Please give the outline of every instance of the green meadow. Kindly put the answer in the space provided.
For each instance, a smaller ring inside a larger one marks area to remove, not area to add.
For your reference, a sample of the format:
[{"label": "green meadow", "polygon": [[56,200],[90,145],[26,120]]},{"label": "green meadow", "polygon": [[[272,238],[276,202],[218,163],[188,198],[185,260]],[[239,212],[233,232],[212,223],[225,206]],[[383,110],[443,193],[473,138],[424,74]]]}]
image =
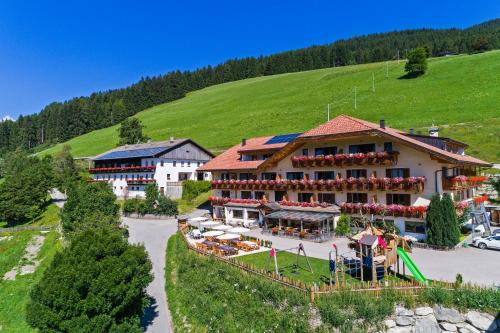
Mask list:
[{"label": "green meadow", "polygon": [[[376,122],[383,117],[389,126],[405,130],[412,128],[423,133],[433,124],[442,127],[440,134],[471,144],[468,153],[492,162],[500,161],[500,139],[497,134],[500,126],[500,50],[474,55],[462,55],[429,59],[429,69],[425,75],[412,79],[403,79],[404,61],[341,67],[255,78],[218,85],[194,92],[182,99],[150,108],[136,115],[144,124],[146,134],[154,140],[163,140],[171,137],[189,137],[217,153],[246,137],[301,132],[325,122],[327,118],[327,104],[330,103],[331,115],[346,114]],[[92,156],[117,146],[117,125],[80,136],[67,142],[72,147],[74,156]],[[60,150],[62,143],[46,150],[41,154],[50,154]],[[354,101],[356,89],[356,108]]]}]

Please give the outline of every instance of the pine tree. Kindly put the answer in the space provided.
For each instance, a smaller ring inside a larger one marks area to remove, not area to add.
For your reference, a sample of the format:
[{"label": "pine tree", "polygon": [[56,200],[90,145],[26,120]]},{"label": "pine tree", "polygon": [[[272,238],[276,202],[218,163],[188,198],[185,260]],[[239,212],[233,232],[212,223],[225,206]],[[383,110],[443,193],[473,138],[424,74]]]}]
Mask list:
[{"label": "pine tree", "polygon": [[460,237],[460,233],[456,211],[455,207],[450,195],[445,193],[442,199],[440,204],[441,208],[441,214],[443,221],[443,245],[450,246],[456,245],[459,241]]},{"label": "pine tree", "polygon": [[428,207],[426,216],[427,234],[427,243],[434,245],[443,245],[443,224],[440,194],[434,194]]}]

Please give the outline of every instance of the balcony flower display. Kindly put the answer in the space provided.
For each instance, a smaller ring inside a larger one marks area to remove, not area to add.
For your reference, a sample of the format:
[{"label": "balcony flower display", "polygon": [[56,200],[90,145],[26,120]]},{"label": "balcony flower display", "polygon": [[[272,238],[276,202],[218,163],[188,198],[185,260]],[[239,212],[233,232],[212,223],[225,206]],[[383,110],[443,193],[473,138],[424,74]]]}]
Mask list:
[{"label": "balcony flower display", "polygon": [[334,155],[330,154],[324,157],[324,161],[325,165],[331,165],[333,164],[335,160]]},{"label": "balcony flower display", "polygon": [[316,161],[316,160],[315,156],[308,156],[307,159],[307,165],[310,166],[314,166]]},{"label": "balcony flower display", "polygon": [[471,176],[467,178],[468,182],[473,183],[471,184],[476,184],[481,183],[487,180],[488,178],[485,176]]},{"label": "balcony flower display", "polygon": [[374,152],[368,152],[366,155],[366,161],[371,164],[372,163],[376,160],[377,156],[378,155]]},{"label": "balcony flower display", "polygon": [[465,183],[467,181],[467,177],[462,175],[457,175],[459,176],[456,176],[450,179],[454,183]]},{"label": "balcony flower display", "polygon": [[325,159],[324,155],[317,155],[316,157],[315,155],[315,160],[316,166],[323,166],[324,164]]},{"label": "balcony flower display", "polygon": [[329,166],[333,164],[340,166],[344,164],[349,165],[355,164],[360,165],[365,163],[372,164],[376,162],[381,164],[384,163],[394,163],[399,153],[395,151],[388,152],[384,151],[385,152],[371,152],[365,153],[343,154],[328,155],[306,156],[294,156],[291,158],[292,166],[295,167]]},{"label": "balcony flower display", "polygon": [[364,161],[366,157],[367,156],[363,153],[357,153],[353,155],[353,159],[354,163],[358,164],[362,164]]},{"label": "balcony flower display", "polygon": [[488,196],[479,196],[474,198],[474,202],[477,206],[478,205],[486,201],[488,201]]},{"label": "balcony flower display", "polygon": [[382,215],[400,217],[405,217],[424,218],[424,215],[428,207],[420,206],[408,206],[392,204],[393,205],[388,205],[373,203],[369,204],[349,203],[342,203],[341,209],[344,213],[359,214],[357,213],[369,214]]}]

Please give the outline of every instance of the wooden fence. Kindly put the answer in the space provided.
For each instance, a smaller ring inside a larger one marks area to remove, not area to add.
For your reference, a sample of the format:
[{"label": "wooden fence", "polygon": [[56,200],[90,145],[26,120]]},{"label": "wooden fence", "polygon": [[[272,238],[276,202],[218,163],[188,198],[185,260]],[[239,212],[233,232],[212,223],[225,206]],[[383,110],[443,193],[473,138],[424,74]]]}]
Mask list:
[{"label": "wooden fence", "polygon": [[[352,282],[346,283],[342,281],[333,285],[325,284],[309,286],[302,281],[290,278],[277,274],[273,271],[258,268],[250,264],[238,261],[236,258],[231,258],[219,256],[213,254],[199,249],[194,246],[187,240],[186,229],[179,228],[188,249],[204,256],[210,256],[218,260],[251,274],[263,277],[287,287],[309,294],[312,303],[319,297],[343,291],[370,293],[377,297],[381,295],[384,291],[390,290],[400,294],[416,296],[426,289],[431,288],[440,288],[450,290],[457,288],[454,283],[442,281],[434,281],[426,283],[422,283],[417,281],[382,281]],[[461,288],[477,290],[487,289],[488,288],[470,284],[462,284]]]}]

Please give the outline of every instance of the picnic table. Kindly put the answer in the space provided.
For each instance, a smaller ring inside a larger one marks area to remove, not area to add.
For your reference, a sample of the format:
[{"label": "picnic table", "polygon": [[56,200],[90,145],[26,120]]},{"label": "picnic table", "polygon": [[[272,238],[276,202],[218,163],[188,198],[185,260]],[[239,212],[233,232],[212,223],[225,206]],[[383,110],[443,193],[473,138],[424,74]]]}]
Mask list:
[{"label": "picnic table", "polygon": [[217,247],[214,249],[215,254],[222,256],[227,256],[234,255],[238,254],[238,250],[235,248],[231,246],[226,245],[222,245]]}]

